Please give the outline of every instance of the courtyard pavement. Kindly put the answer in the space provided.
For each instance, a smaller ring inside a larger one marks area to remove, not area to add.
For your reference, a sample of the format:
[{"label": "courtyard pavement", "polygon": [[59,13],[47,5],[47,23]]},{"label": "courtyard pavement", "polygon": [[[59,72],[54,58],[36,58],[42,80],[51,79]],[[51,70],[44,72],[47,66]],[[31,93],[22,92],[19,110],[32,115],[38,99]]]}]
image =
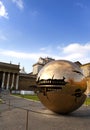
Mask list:
[{"label": "courtyard pavement", "polygon": [[3,97],[3,102],[4,103],[0,104],[0,130],[89,130],[90,128],[90,106],[83,106],[79,108],[79,109],[72,113],[68,115],[63,115],[57,114],[49,110],[45,107],[38,101],[38,102],[30,100],[22,99],[24,98],[20,98],[13,96],[7,95]]}]

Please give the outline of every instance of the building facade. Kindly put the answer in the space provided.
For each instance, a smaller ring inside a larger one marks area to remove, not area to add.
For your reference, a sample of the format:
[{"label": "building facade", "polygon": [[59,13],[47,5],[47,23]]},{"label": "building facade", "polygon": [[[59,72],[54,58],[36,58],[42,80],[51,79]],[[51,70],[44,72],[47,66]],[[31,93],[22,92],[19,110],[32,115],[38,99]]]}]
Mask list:
[{"label": "building facade", "polygon": [[28,74],[24,73],[20,73],[19,78],[19,82],[18,87],[19,85],[18,90],[34,90],[34,89],[36,86],[36,75],[32,75],[32,73]]},{"label": "building facade", "polygon": [[83,70],[83,73],[86,78],[87,82],[87,91],[86,92],[88,96],[90,93],[90,63],[85,64],[81,65],[81,69]]},{"label": "building facade", "polygon": [[38,62],[33,65],[33,75],[39,74],[38,73],[43,66],[49,62],[56,60],[48,57],[44,58],[40,57],[38,61]]},{"label": "building facade", "polygon": [[5,89],[9,89],[16,88],[14,89],[18,90],[19,74],[19,70],[20,72],[19,65],[12,64],[0,62],[0,88]]},{"label": "building facade", "polygon": [[34,75],[31,74],[33,73],[27,74],[24,70],[24,69],[23,67],[20,71],[20,65],[18,65],[0,62],[0,88],[8,90],[31,90],[35,87],[36,83],[36,76]]}]

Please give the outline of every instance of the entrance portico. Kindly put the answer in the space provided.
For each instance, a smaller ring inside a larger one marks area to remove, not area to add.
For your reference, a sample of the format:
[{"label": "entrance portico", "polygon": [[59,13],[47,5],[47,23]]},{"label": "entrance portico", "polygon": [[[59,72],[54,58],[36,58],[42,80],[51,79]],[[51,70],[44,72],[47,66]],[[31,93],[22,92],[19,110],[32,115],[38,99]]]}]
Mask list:
[{"label": "entrance portico", "polygon": [[10,89],[14,88],[14,89],[18,90],[19,75],[19,69],[20,71],[19,66],[20,65],[10,64],[12,63],[8,64],[10,63],[4,63],[0,62],[0,76],[1,86],[0,87],[4,89],[8,89],[6,90]]}]

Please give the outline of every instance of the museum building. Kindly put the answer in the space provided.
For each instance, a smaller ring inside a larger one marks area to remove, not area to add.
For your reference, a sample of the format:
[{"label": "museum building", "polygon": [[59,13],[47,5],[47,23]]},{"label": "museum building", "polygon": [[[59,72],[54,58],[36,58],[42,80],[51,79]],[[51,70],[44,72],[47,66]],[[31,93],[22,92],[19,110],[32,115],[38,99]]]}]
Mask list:
[{"label": "museum building", "polygon": [[36,76],[34,75],[32,75],[32,73],[27,74],[26,72],[25,74],[25,71],[21,69],[20,71],[20,65],[18,65],[10,63],[6,63],[0,62],[0,88],[10,90],[32,90],[33,88],[36,84]]}]

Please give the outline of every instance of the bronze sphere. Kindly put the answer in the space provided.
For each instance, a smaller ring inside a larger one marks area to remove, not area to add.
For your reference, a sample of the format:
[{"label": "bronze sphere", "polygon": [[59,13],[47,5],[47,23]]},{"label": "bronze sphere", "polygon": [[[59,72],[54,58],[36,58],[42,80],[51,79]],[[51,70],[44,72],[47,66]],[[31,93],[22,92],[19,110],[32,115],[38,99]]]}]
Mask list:
[{"label": "bronze sphere", "polygon": [[50,62],[45,65],[40,71],[38,74],[36,82],[37,84],[37,94],[41,102],[49,109],[57,113],[66,114],[72,112],[80,107],[84,102],[86,98],[85,92],[87,87],[86,80],[82,72],[82,71],[78,65],[72,62],[64,60],[57,60]]}]

